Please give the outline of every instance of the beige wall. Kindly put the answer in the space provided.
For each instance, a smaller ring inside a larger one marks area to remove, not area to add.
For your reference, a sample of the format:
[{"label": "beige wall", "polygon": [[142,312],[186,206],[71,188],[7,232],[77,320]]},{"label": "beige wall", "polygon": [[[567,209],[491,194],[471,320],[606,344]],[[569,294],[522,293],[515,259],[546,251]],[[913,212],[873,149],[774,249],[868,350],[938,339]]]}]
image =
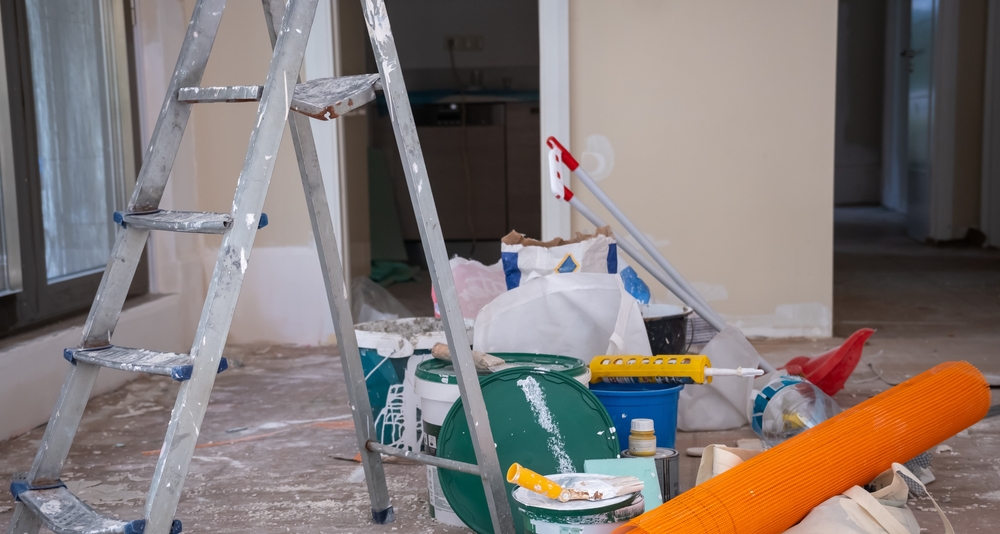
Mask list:
[{"label": "beige wall", "polygon": [[[235,343],[272,342],[311,344],[334,342],[333,329],[292,143],[286,129],[264,207],[271,223],[258,233],[228,341]],[[229,212],[257,109],[256,103],[195,106],[163,200],[163,208]],[[144,144],[152,131],[195,1],[169,2],[141,0],[137,1],[138,29],[136,39]],[[152,292],[179,294],[183,299],[184,343],[190,343],[216,259],[221,237],[153,233],[150,239]],[[270,46],[260,2],[228,2],[202,85],[262,84],[270,59]]]},{"label": "beige wall", "polygon": [[[589,136],[605,136],[613,149],[614,171],[599,184],[649,234],[672,263],[702,291],[716,309],[749,335],[798,336],[827,336],[831,335],[833,171],[837,2],[833,0],[802,2],[788,0],[722,1],[573,0],[570,4],[570,53],[572,149],[579,155],[587,149]],[[597,204],[576,185],[574,190],[593,208]],[[585,221],[575,214],[574,229],[587,228]],[[661,300],[666,293],[647,277]]]}]

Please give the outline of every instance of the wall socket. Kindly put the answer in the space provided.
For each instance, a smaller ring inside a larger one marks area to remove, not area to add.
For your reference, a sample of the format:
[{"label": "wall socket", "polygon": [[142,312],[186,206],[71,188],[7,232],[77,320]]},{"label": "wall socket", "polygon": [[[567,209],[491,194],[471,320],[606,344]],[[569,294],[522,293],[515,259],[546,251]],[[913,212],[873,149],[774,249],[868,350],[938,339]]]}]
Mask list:
[{"label": "wall socket", "polygon": [[457,35],[445,37],[445,49],[459,51],[483,51],[485,47],[485,38],[481,35]]}]

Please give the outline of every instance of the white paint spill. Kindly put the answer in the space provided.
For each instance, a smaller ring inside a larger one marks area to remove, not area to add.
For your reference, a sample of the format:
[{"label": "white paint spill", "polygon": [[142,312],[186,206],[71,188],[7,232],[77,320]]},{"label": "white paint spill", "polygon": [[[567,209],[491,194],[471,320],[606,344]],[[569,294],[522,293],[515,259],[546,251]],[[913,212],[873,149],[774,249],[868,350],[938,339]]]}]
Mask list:
[{"label": "white paint spill", "polygon": [[418,173],[418,166],[416,162],[413,162],[411,166],[413,173]]},{"label": "white paint spill", "polygon": [[535,378],[530,375],[516,382],[522,389],[538,424],[551,435],[547,441],[549,450],[553,453],[558,463],[560,473],[574,473],[575,469],[571,459],[565,450],[565,444],[557,424],[554,420],[545,400],[545,395]]},{"label": "white paint spill", "polygon": [[61,509],[61,503],[57,500],[50,500],[41,505],[39,509],[44,515],[51,516],[57,514]]},{"label": "white paint spill", "polygon": [[247,261],[245,251],[245,249],[241,248],[240,258],[240,262],[241,274],[245,274],[245,272],[247,268]]},{"label": "white paint spill", "polygon": [[251,213],[246,214],[246,219],[247,227],[248,229],[252,229],[255,222],[255,214]]},{"label": "white paint spill", "polygon": [[357,466],[348,477],[348,482],[353,483],[359,483],[365,481],[365,474],[363,466]]},{"label": "white paint spill", "polygon": [[595,134],[588,137],[586,141],[586,149],[581,155],[580,164],[592,177],[596,181],[602,180],[610,176],[613,170],[615,161],[615,154],[614,149],[609,139],[602,135]]}]

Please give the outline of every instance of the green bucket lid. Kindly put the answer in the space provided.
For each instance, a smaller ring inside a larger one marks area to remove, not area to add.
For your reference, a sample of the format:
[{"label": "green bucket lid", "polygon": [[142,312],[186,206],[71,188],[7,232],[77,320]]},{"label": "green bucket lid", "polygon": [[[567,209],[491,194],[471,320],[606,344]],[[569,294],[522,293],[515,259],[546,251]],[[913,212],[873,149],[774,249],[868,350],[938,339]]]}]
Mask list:
[{"label": "green bucket lid", "polygon": [[[528,368],[513,368],[481,378],[481,387],[500,464],[503,471],[516,462],[537,473],[584,472],[584,462],[589,459],[608,459],[618,457],[620,449],[613,422],[599,400],[582,384],[564,373]],[[493,533],[493,528],[481,479],[477,476],[439,468],[439,478],[444,494],[455,512],[469,527],[481,534]],[[454,404],[444,421],[438,436],[437,456],[469,463],[477,463],[462,402],[460,398]],[[512,495],[515,485],[505,483],[517,533],[524,533],[523,519]]]},{"label": "green bucket lid", "polygon": [[[524,353],[513,353],[491,352],[490,354],[501,358],[509,365],[531,369],[562,372],[572,377],[582,376],[588,369],[584,361],[572,357],[555,355]],[[458,385],[457,377],[452,362],[441,360],[435,358],[420,363],[417,367],[415,374],[418,379],[438,383]],[[490,376],[487,371],[479,371],[480,376]]]}]

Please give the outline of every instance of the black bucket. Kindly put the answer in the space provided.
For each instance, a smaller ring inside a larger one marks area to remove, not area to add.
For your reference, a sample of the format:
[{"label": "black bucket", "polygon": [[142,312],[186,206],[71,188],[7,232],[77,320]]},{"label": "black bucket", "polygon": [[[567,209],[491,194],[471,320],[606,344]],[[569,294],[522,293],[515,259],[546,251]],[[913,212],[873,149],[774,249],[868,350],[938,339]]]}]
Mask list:
[{"label": "black bucket", "polygon": [[693,312],[690,308],[663,304],[649,304],[641,307],[643,319],[645,324],[652,354],[656,355],[669,354],[685,354],[688,348],[687,335],[687,316]]}]

